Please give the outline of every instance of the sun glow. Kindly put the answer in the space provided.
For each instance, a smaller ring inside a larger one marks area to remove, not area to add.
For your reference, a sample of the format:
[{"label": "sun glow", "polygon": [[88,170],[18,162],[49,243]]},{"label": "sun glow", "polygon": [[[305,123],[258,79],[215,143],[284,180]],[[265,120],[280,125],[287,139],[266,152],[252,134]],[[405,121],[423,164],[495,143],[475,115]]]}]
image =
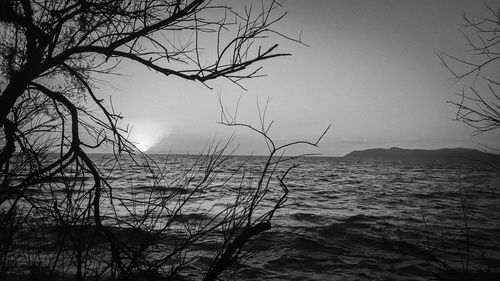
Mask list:
[{"label": "sun glow", "polygon": [[144,141],[140,141],[134,142],[134,144],[138,150],[142,151],[140,152],[145,152],[151,148],[154,144],[152,144],[152,142],[148,140]]},{"label": "sun glow", "polygon": [[131,128],[130,138],[131,142],[136,146],[136,148],[142,152],[146,152],[147,151],[156,145],[164,138],[168,135],[168,131],[163,124],[157,122],[144,120],[131,122],[132,130]]}]

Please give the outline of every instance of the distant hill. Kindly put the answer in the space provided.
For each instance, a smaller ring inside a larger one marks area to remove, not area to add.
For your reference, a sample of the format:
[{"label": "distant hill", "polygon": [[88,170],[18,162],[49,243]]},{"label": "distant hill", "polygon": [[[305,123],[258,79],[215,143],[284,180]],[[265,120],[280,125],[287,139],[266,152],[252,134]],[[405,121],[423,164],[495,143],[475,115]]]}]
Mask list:
[{"label": "distant hill", "polygon": [[459,148],[447,148],[434,150],[414,149],[403,149],[394,147],[389,149],[376,148],[358,151],[354,151],[344,156],[344,158],[355,159],[370,159],[393,160],[470,160],[494,162],[500,162],[500,155],[496,154],[488,153],[473,149]]}]

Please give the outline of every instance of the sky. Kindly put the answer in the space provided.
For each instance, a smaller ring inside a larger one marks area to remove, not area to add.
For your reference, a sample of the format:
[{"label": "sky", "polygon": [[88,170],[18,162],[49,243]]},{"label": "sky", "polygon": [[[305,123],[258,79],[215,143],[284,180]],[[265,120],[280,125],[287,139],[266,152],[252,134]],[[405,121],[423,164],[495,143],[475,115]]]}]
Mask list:
[{"label": "sky", "polygon": [[238,108],[238,121],[258,125],[258,103],[263,108],[269,98],[266,119],[274,122],[269,134],[279,144],[296,140],[316,141],[328,125],[333,124],[316,149],[301,145],[288,150],[288,154],[317,153],[327,156],[343,156],[351,151],[378,147],[387,148],[392,147],[434,149],[449,147],[483,148],[487,146],[497,146],[500,142],[500,131],[473,137],[473,129],[454,119],[457,109],[446,101],[456,100],[455,93],[470,85],[455,82],[441,65],[436,53],[440,51],[455,55],[463,55],[467,49],[459,24],[463,23],[461,13],[481,15],[486,12],[481,0],[391,0],[359,0],[339,1],[317,0],[308,1],[287,0],[284,7],[288,12],[284,20],[276,26],[279,31],[292,37],[300,37],[307,46],[277,38],[273,39],[280,44],[279,51],[293,54],[262,63],[264,77],[243,81],[244,90],[222,79],[209,82],[212,91],[202,84],[173,77],[165,77],[131,63],[124,63],[119,69],[125,76],[110,78],[111,86],[100,86],[100,96],[112,96],[114,108],[125,116],[125,121],[133,126],[131,138],[139,148],[150,153],[199,153],[214,139],[226,140],[234,133],[233,145],[238,147],[236,154],[266,154],[266,147],[262,138],[245,128],[226,127],[220,124],[220,99],[229,113]]}]

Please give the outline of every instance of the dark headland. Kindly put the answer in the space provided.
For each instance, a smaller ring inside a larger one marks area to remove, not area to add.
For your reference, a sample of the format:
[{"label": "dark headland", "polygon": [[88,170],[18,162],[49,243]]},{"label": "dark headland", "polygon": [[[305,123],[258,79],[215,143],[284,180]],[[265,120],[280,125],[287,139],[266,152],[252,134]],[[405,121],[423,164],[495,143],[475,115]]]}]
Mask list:
[{"label": "dark headland", "polygon": [[433,150],[417,149],[403,149],[395,147],[388,149],[378,148],[356,151],[354,151],[344,156],[344,158],[353,159],[369,159],[392,160],[469,160],[493,162],[500,162],[500,155],[496,154],[479,151],[479,150],[463,148],[446,148]]}]

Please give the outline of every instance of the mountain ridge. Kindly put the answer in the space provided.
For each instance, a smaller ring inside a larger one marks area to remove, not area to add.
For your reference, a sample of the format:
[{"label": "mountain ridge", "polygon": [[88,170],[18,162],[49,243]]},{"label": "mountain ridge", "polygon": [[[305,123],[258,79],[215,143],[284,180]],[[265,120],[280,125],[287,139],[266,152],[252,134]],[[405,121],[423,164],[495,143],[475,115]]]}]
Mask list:
[{"label": "mountain ridge", "polygon": [[368,159],[395,160],[399,159],[403,160],[407,159],[424,160],[469,160],[492,161],[500,161],[500,155],[481,151],[474,149],[458,147],[456,148],[445,148],[429,150],[427,149],[405,149],[397,147],[393,147],[388,149],[382,148],[372,148],[370,149],[353,151],[343,156],[343,158],[354,159]]}]

